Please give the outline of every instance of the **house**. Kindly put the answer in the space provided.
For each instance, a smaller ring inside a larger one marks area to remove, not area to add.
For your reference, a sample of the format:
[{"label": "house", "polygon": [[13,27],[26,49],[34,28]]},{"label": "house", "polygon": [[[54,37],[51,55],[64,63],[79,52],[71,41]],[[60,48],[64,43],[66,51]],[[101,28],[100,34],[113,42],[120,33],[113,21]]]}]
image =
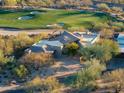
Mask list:
[{"label": "house", "polygon": [[25,51],[28,51],[29,54],[30,52],[37,53],[41,53],[39,52],[50,53],[52,54],[56,57],[61,57],[62,53],[62,51],[65,45],[70,43],[75,42],[78,44],[79,44],[80,48],[82,46],[88,46],[93,44],[98,40],[99,36],[98,34],[95,34],[83,32],[78,32],[72,33],[65,31],[61,32],[58,33],[57,31],[56,35],[54,32],[48,40],[42,40],[34,44],[28,49]]},{"label": "house", "polygon": [[47,40],[42,40],[34,44],[29,48],[25,51],[29,53],[31,52],[36,53],[44,52],[45,53],[50,53],[54,55],[56,57],[60,57],[62,55],[62,51],[64,46],[65,45],[72,42],[78,42],[79,40],[79,38],[78,38],[72,34],[66,31],[65,31],[61,32],[62,33],[52,35],[52,37],[51,37]]},{"label": "house", "polygon": [[120,33],[117,38],[118,39],[116,39],[119,45],[120,51],[122,53],[124,53],[124,34],[122,34]]},{"label": "house", "polygon": [[80,45],[84,46],[84,47],[92,45],[99,40],[100,36],[101,35],[97,33],[85,32],[74,32],[74,35],[78,37],[79,39],[80,37],[80,42],[79,40]]}]

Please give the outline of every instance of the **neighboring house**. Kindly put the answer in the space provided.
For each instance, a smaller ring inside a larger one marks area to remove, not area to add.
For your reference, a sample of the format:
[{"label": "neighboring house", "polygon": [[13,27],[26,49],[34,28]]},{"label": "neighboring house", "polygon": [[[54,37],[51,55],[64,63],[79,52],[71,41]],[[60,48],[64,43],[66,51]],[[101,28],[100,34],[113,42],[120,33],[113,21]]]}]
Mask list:
[{"label": "neighboring house", "polygon": [[32,52],[35,53],[41,53],[39,52],[50,53],[52,54],[56,57],[61,57],[62,53],[62,51],[65,45],[70,43],[75,42],[78,44],[80,45],[78,46],[88,46],[93,44],[98,40],[99,36],[98,34],[95,34],[83,32],[78,32],[72,33],[65,31],[58,33],[53,35],[52,33],[52,36],[47,40],[42,40],[37,43],[33,44],[29,49],[25,50],[29,52],[28,53]]},{"label": "neighboring house", "polygon": [[117,42],[118,42],[120,48],[120,52],[123,53],[124,53],[124,34],[119,34],[117,38]]}]

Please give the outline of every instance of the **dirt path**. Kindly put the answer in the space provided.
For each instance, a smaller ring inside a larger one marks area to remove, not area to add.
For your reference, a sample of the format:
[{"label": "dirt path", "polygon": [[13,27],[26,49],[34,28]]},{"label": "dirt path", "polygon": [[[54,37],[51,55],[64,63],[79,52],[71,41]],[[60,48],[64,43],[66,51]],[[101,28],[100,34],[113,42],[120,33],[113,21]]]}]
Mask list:
[{"label": "dirt path", "polygon": [[0,87],[0,93],[4,93],[5,91],[14,90],[19,87],[21,86],[19,85],[15,85],[11,86],[6,86]]},{"label": "dirt path", "polygon": [[33,34],[46,33],[51,33],[55,30],[46,29],[42,29],[32,30],[21,30],[17,29],[5,28],[0,28],[0,35],[4,35],[5,36],[6,35],[11,36],[9,35],[14,35],[15,36],[22,32],[25,32],[30,35]]},{"label": "dirt path", "polygon": [[70,58],[68,57],[69,58],[63,57],[65,58],[61,58],[56,61],[56,64],[48,68],[49,69],[42,70],[43,72],[41,74],[42,78],[45,74],[45,76],[50,76],[58,78],[63,78],[71,75],[75,73],[76,73],[83,68],[83,65],[81,65],[79,60],[77,59],[75,59],[71,57]]}]

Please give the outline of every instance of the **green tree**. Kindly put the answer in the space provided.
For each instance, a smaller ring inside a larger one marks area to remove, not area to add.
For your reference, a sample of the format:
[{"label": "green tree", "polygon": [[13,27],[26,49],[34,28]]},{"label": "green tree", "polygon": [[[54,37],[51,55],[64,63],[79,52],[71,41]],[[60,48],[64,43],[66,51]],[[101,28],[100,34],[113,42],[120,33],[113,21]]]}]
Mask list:
[{"label": "green tree", "polygon": [[73,43],[68,44],[64,47],[67,49],[67,54],[70,55],[75,55],[77,52],[79,48],[78,44],[73,42]]},{"label": "green tree", "polygon": [[38,76],[36,77],[31,81],[27,83],[26,83],[25,87],[28,89],[26,89],[28,93],[38,93],[36,92],[45,93],[60,93],[60,88],[64,87],[63,86],[63,85],[59,83],[57,79],[52,77],[49,77],[45,79],[42,79],[42,78]]},{"label": "green tree", "polygon": [[28,72],[27,68],[23,65],[19,65],[21,66],[14,68],[14,73],[17,77],[22,78],[26,77]]}]

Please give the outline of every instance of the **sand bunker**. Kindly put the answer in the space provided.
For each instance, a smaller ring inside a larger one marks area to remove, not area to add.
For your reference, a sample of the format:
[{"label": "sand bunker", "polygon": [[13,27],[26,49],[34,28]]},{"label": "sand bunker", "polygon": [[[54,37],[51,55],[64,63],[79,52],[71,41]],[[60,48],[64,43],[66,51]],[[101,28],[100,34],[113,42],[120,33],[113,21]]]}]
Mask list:
[{"label": "sand bunker", "polygon": [[19,17],[18,20],[29,20],[33,18],[33,16],[21,16],[23,17]]}]

